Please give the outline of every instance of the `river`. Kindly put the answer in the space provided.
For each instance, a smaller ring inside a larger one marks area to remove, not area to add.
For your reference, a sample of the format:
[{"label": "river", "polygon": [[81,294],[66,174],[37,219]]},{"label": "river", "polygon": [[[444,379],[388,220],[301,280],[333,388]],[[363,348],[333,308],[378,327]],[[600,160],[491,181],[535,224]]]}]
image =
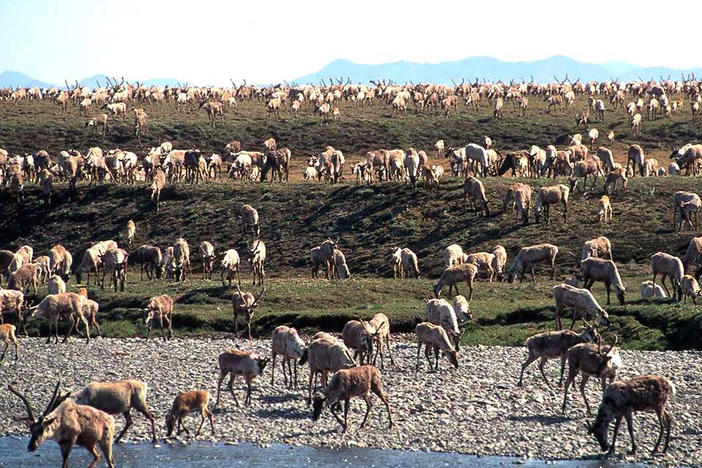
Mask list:
[{"label": "river", "polygon": [[[246,443],[235,445],[196,442],[185,446],[179,443],[161,444],[155,448],[150,443],[128,443],[115,445],[114,457],[118,468],[141,468],[145,466],[152,468],[192,468],[208,466],[237,465],[252,467],[282,467],[297,466],[326,467],[378,467],[391,466],[395,468],[438,467],[456,466],[471,467],[501,467],[511,465],[526,467],[539,467],[547,464],[541,460],[527,460],[511,457],[480,457],[462,454],[357,448],[338,450],[301,446],[295,447],[279,444],[262,447]],[[0,437],[0,467],[24,468],[59,467],[62,459],[57,444],[51,441],[46,442],[34,453],[27,453],[28,438]],[[548,461],[549,466],[565,468],[639,468],[649,465],[628,463],[612,463],[594,460]],[[76,467],[87,466],[93,458],[83,447],[75,447],[71,454],[70,465]],[[103,459],[99,466],[106,466]]]}]

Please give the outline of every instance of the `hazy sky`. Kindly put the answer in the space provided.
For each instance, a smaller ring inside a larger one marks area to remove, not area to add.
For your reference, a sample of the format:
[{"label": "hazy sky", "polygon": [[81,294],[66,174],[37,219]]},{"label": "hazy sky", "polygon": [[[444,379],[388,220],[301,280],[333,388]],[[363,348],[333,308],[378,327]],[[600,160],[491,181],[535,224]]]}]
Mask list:
[{"label": "hazy sky", "polygon": [[45,81],[62,84],[64,78],[80,79],[102,72],[131,79],[174,78],[195,83],[223,84],[246,77],[249,83],[275,82],[315,72],[334,59],[342,58],[361,63],[380,63],[401,60],[438,63],[482,54],[504,60],[534,60],[560,53],[584,62],[624,61],[640,65],[658,65],[682,68],[700,66],[698,25],[685,28],[686,18],[701,18],[702,1],[635,2],[590,0],[586,2],[538,1],[426,1],[422,2],[367,0],[274,2],[269,0],[231,1],[81,0],[0,0],[0,70],[18,70]]}]

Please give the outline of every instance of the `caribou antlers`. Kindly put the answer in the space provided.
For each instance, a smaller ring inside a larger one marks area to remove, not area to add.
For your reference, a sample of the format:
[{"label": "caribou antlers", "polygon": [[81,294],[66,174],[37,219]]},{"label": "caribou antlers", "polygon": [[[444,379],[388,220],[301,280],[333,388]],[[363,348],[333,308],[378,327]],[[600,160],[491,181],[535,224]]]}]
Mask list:
[{"label": "caribou antlers", "polygon": [[617,343],[618,339],[618,335],[614,335],[614,338],[613,342],[607,351],[603,353],[601,351],[601,341],[598,341],[598,353],[602,356],[607,356],[611,351]]},{"label": "caribou antlers", "polygon": [[246,85],[246,80],[244,79],[242,85],[237,87],[236,83],[231,79],[230,80],[232,84],[235,89],[234,93],[234,97],[237,98],[242,88],[243,89]]},{"label": "caribou antlers", "polygon": [[261,290],[257,297],[255,298],[253,303],[252,303],[251,307],[255,307],[257,304],[261,296],[262,296],[266,289],[266,287],[267,286],[263,285]]},{"label": "caribou antlers", "polygon": [[337,246],[339,241],[339,237],[337,236],[332,240],[330,236],[327,236],[327,241],[329,241],[333,246],[335,249]]},{"label": "caribou antlers", "polygon": [[36,419],[34,415],[34,411],[31,404],[26,397],[13,387],[13,385],[8,385],[9,390],[21,399],[25,406],[28,416],[27,418],[20,418],[22,419],[29,420],[35,423]]},{"label": "caribou antlers", "polygon": [[556,75],[553,75],[554,80],[560,85],[563,85],[568,81],[568,77],[567,73],[564,80],[562,80],[562,81],[557,78]]},{"label": "caribou antlers", "polygon": [[121,81],[118,85],[117,80],[114,76],[111,81],[110,78],[106,75],[105,74],[105,78],[110,87],[112,87],[113,91],[117,92],[120,87],[124,84],[124,77],[121,78]]},{"label": "caribou antlers", "polygon": [[55,387],[50,401],[40,418],[35,418],[33,409],[31,404],[24,394],[20,393],[13,385],[8,385],[9,390],[22,400],[26,408],[28,414],[28,418],[21,418],[26,420],[30,420],[35,423],[43,419],[48,414],[61,404],[65,400],[71,395],[67,393],[63,396],[58,396],[61,382],[62,381],[58,380]]},{"label": "caribou antlers", "polygon": [[257,306],[257,303],[267,288],[263,285],[261,290],[251,303],[249,305],[249,298],[254,296],[250,293],[244,293],[237,283],[237,289],[239,297],[238,304],[236,298],[234,302],[234,308],[235,334],[238,334],[238,325],[237,318],[238,312],[243,312],[247,325],[249,340],[252,340],[251,329],[251,323],[254,314],[254,310]]},{"label": "caribou antlers", "polygon": [[260,244],[261,240],[259,238],[253,248],[248,248],[248,244],[247,246],[250,256],[253,257],[258,249],[258,247]]},{"label": "caribou antlers", "polygon": [[[250,308],[254,308],[259,300],[261,296],[262,296],[266,289],[266,285],[263,285],[261,290],[258,295],[255,298],[251,305],[247,306]],[[240,287],[237,283],[237,289],[239,296],[243,298],[245,293],[243,293]]]},{"label": "caribou antlers", "polygon": [[[77,80],[75,80],[75,86],[71,89],[70,85],[68,84],[67,80],[64,80],[64,81],[66,85],[67,89],[69,92],[74,91],[79,87],[79,84]],[[18,88],[19,90],[19,87]]]}]

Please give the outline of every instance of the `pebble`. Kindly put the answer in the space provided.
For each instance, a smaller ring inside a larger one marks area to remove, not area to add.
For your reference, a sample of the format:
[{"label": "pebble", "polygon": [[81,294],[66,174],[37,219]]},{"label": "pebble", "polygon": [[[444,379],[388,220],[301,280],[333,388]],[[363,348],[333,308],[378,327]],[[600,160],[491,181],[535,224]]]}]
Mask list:
[{"label": "pebble", "polygon": [[[384,405],[375,397],[366,428],[357,431],[366,407],[361,399],[352,399],[348,432],[344,434],[328,410],[315,424],[311,420],[311,408],[306,405],[308,368],[299,369],[300,390],[288,390],[283,386],[279,363],[274,386],[270,381],[270,367],[253,383],[252,406],[237,408],[224,382],[219,411],[215,413],[215,437],[205,423],[198,440],[231,444],[248,442],[264,446],[274,443],[332,448],[357,447],[453,452],[481,455],[507,455],[546,460],[596,457],[601,449],[585,429],[585,407],[578,390],[570,393],[567,415],[561,415],[562,390],[555,387],[558,375],[558,360],[550,361],[545,368],[554,389],[544,384],[536,363],[526,369],[523,388],[516,387],[519,368],[527,353],[523,348],[478,346],[460,348],[458,370],[443,361],[439,372],[428,372],[424,359],[415,377],[416,347],[405,337],[399,336],[392,349],[396,364],[380,370],[396,424],[390,430]],[[64,391],[77,390],[91,381],[137,378],[148,384],[147,400],[156,418],[159,438],[165,437],[164,417],[177,393],[195,389],[209,390],[215,403],[218,353],[235,346],[254,350],[261,356],[270,357],[270,340],[178,339],[171,341],[128,339],[96,339],[89,345],[74,339],[65,344],[45,344],[41,338],[20,338],[20,361],[5,360],[0,368],[0,435],[28,435],[25,425],[12,419],[25,411],[20,401],[8,391],[5,383],[12,382],[29,397],[37,412],[43,410],[59,377]],[[620,379],[655,372],[673,380],[679,395],[669,403],[673,421],[670,450],[666,456],[649,456],[659,430],[653,413],[635,413],[634,422],[639,453],[627,460],[659,464],[696,466],[702,463],[702,353],[697,351],[673,352],[622,351],[623,364]],[[150,439],[150,425],[142,415],[132,410],[134,424],[124,438],[133,441]],[[190,444],[200,416],[195,414],[184,419],[190,433],[164,443]],[[599,383],[591,379],[585,390],[594,413],[600,400]],[[630,445],[624,422],[617,441],[617,453],[624,454]],[[234,389],[241,404],[245,395],[245,382],[240,378],[234,381]],[[116,415],[117,432],[123,427],[124,418]]]}]

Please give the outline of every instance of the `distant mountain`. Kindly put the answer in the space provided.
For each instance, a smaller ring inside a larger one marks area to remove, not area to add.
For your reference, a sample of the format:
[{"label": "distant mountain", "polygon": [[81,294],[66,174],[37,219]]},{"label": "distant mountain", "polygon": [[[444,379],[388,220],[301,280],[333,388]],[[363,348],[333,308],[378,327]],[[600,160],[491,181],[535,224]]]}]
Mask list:
[{"label": "distant mountain", "polygon": [[51,84],[40,81],[20,72],[14,71],[5,71],[0,74],[0,88],[13,87],[11,88],[20,87],[38,87],[43,88],[52,86]]},{"label": "distant mountain", "polygon": [[601,64],[593,64],[580,62],[568,57],[556,55],[543,60],[515,62],[507,62],[488,57],[471,57],[463,60],[433,64],[402,61],[375,65],[358,64],[342,59],[334,61],[315,73],[297,78],[291,81],[299,84],[306,83],[318,84],[322,78],[326,82],[331,78],[350,78],[352,82],[368,83],[372,80],[389,79],[398,83],[415,82],[427,82],[451,84],[451,80],[459,81],[464,78],[468,81],[473,81],[477,78],[493,81],[499,80],[510,81],[532,80],[543,83],[553,81],[555,76],[562,81],[566,75],[572,80],[579,78],[583,81],[618,79],[620,81],[629,81],[672,76],[671,79],[679,79],[682,73],[702,76],[702,69],[680,70],[663,67],[643,67],[622,62],[608,62]]},{"label": "distant mountain", "polygon": [[[440,83],[451,84],[452,80],[472,82],[479,78],[492,81],[503,80],[528,81],[533,80],[542,83],[553,82],[554,76],[561,80],[567,76],[572,80],[579,78],[583,81],[604,81],[617,78],[620,82],[665,78],[679,79],[683,73],[686,77],[692,72],[698,77],[702,77],[702,68],[682,70],[665,67],[643,67],[621,61],[611,61],[598,64],[580,62],[565,56],[556,55],[542,60],[530,61],[508,62],[489,57],[476,56],[457,61],[434,63],[419,63],[404,61],[374,65],[360,64],[341,59],[333,61],[317,72],[287,82],[301,84],[306,83],[319,84],[322,79],[327,83],[331,77],[335,80],[350,78],[354,83],[368,83],[372,80],[391,80],[397,83]],[[50,87],[55,85],[65,89],[65,83],[50,84],[16,71],[5,71],[0,74],[0,87]],[[108,85],[106,74],[98,74],[78,81],[80,85],[92,88]],[[138,82],[146,85],[175,86],[186,82],[173,78],[154,78]],[[72,87],[76,80],[67,80]],[[129,82],[135,84],[135,80],[129,78]],[[207,83],[206,78],[198,84]]]},{"label": "distant mountain", "polygon": [[[83,79],[78,82],[81,87],[86,86],[90,88],[94,88],[99,87],[108,86],[107,75],[103,74],[99,74],[89,77]],[[72,87],[75,82],[75,79],[73,82],[69,81]]]},{"label": "distant mountain", "polygon": [[[65,89],[65,83],[52,84],[38,80],[20,72],[12,71],[5,71],[0,74],[0,88],[11,87],[33,87],[48,88],[53,86],[57,86],[62,89]],[[78,81],[79,85],[94,88],[100,86],[107,86],[107,75],[103,74],[98,74]],[[180,81],[174,78],[156,78],[138,82],[148,86],[154,85],[159,86],[177,86]],[[76,79],[71,80],[67,80],[71,87],[75,86]],[[134,84],[137,81],[129,81]],[[113,80],[114,76],[109,78]]]},{"label": "distant mountain", "polygon": [[[601,64],[601,66],[605,68],[609,71],[615,75],[618,74],[623,74],[628,73],[632,70],[638,68],[636,65],[624,62],[614,61],[610,61]],[[613,78],[617,78],[614,75]]]}]

